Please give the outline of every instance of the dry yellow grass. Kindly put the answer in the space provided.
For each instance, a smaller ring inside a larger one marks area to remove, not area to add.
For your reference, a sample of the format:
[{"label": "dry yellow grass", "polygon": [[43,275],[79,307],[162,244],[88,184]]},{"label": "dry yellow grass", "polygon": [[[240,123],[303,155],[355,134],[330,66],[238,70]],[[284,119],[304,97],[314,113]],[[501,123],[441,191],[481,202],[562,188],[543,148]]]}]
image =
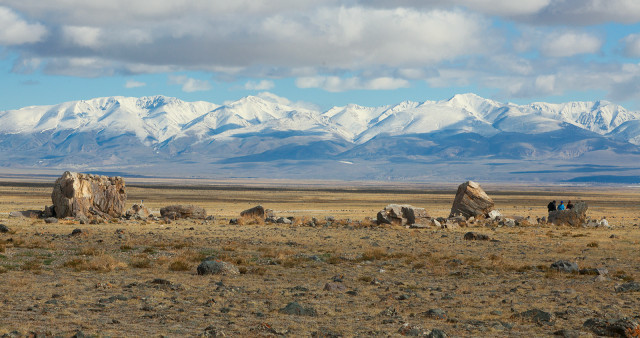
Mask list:
[{"label": "dry yellow grass", "polygon": [[[385,191],[292,189],[164,189],[137,187],[128,188],[131,205],[141,199],[156,215],[160,207],[171,204],[197,204],[216,217],[216,221],[180,220],[175,222],[129,221],[84,226],[72,221],[46,225],[42,220],[7,218],[8,211],[43,208],[49,202],[49,187],[0,186],[0,221],[13,231],[0,235],[0,275],[5,293],[0,293],[0,335],[15,330],[69,336],[77,331],[108,336],[200,336],[210,326],[231,336],[265,336],[276,335],[305,336],[328,331],[346,336],[395,336],[405,322],[428,329],[437,327],[454,336],[548,336],[563,328],[590,333],[581,326],[588,319],[599,315],[638,317],[637,293],[615,293],[614,286],[640,278],[640,241],[638,192],[633,190],[596,190],[546,191],[540,188],[522,191],[501,187],[487,189],[505,215],[541,217],[550,199],[583,199],[590,203],[589,215],[595,218],[607,217],[614,229],[576,229],[543,225],[509,228],[475,228],[454,230],[381,227],[366,219],[390,203],[406,203],[426,208],[432,216],[447,216],[455,189],[426,191],[400,189]],[[240,211],[259,204],[274,210],[277,215],[296,217],[293,225],[277,225],[258,222],[229,225],[229,218],[238,218]],[[216,276],[197,276],[196,267],[206,256],[238,265],[240,275]],[[577,262],[581,268],[608,268],[607,280],[595,283],[593,275],[562,273],[549,269],[550,264],[559,259]],[[555,322],[547,327],[512,318],[512,314],[535,308],[558,314]],[[293,300],[318,311],[316,317],[284,315],[278,311]],[[489,235],[495,241],[464,241],[463,234],[470,230]],[[426,317],[423,313],[436,307],[447,311],[447,320]],[[324,291],[326,282],[345,285],[343,291]],[[306,226],[313,216],[320,220],[317,227]],[[70,236],[75,227],[84,230],[81,236]],[[325,216],[334,216],[334,222],[325,222]]]}]

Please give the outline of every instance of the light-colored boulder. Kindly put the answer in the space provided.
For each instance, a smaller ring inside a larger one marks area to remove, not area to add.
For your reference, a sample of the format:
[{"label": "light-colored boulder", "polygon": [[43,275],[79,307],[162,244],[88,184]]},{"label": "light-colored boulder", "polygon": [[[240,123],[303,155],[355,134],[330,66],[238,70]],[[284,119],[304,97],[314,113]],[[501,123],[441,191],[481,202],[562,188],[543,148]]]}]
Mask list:
[{"label": "light-colored boulder", "polygon": [[485,192],[478,183],[471,181],[467,181],[459,186],[451,210],[449,217],[460,215],[467,218],[471,217],[480,218],[485,217],[494,207],[494,202]]},{"label": "light-colored boulder", "polygon": [[67,171],[59,178],[55,181],[51,197],[55,212],[57,218],[87,216],[114,217],[119,217],[124,213],[127,196],[125,189],[125,183],[123,177],[110,177],[104,176],[71,172]]},{"label": "light-colored boulder", "polygon": [[410,205],[406,205],[390,204],[377,214],[377,218],[378,224],[407,225],[411,225],[417,223],[427,223],[429,216],[424,208],[417,208]]}]

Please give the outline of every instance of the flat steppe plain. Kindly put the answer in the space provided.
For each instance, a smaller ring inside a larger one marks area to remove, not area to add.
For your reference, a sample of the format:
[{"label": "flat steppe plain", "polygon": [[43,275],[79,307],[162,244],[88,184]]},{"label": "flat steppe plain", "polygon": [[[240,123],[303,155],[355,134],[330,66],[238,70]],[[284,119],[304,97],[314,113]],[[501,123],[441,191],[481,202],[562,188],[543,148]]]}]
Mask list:
[{"label": "flat steppe plain", "polygon": [[[45,208],[50,202],[50,183],[0,182],[0,222],[11,230],[0,234],[0,335],[72,336],[78,331],[95,336],[167,336],[174,337],[225,334],[229,336],[397,336],[413,328],[415,334],[437,328],[452,336],[549,336],[560,330],[582,336],[595,336],[584,324],[588,319],[640,318],[640,292],[615,292],[616,287],[640,278],[640,188],[610,188],[483,186],[504,216],[544,217],[549,200],[585,200],[589,205],[588,215],[596,220],[606,217],[613,228],[574,228],[543,225],[508,227],[470,227],[451,230],[435,228],[415,229],[393,226],[378,226],[367,220],[390,202],[425,207],[432,217],[447,217],[457,186],[363,185],[345,187],[298,184],[181,185],[166,183],[137,182],[128,185],[129,205],[141,201],[157,216],[161,207],[172,204],[194,204],[205,208],[214,221],[194,220],[161,221],[122,220],[99,224],[81,224],[71,219],[48,225],[41,219],[8,217],[10,211]],[[293,225],[253,224],[229,225],[229,219],[238,217],[241,211],[259,204],[274,210],[278,216],[295,216]],[[240,275],[197,275],[196,267],[206,256],[237,265]],[[557,260],[576,262],[582,268],[605,268],[610,273],[598,281],[595,276],[553,271],[548,267]],[[551,321],[540,323],[513,315],[537,308],[552,315]],[[292,315],[279,311],[292,302],[314,310],[315,315]],[[462,238],[468,230],[488,235],[491,241],[467,241]],[[304,224],[314,217],[318,219],[316,228]],[[71,235],[74,229],[81,229],[81,234]]]}]

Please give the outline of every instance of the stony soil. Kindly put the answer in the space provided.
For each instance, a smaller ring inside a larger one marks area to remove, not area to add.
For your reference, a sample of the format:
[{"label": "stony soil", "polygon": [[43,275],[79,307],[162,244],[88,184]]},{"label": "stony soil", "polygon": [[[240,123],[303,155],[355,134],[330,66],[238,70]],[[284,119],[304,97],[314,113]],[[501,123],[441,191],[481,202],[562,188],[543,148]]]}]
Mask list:
[{"label": "stony soil", "polygon": [[[72,336],[77,332],[99,336],[292,336],[399,336],[405,334],[427,334],[436,328],[451,336],[549,336],[557,332],[567,336],[595,336],[594,330],[584,323],[591,319],[614,321],[626,317],[632,324],[640,321],[640,292],[631,284],[640,279],[640,233],[636,192],[618,192],[594,208],[593,214],[609,214],[613,229],[579,229],[541,225],[522,227],[474,227],[451,230],[377,226],[364,220],[363,214],[372,216],[389,202],[408,203],[428,209],[433,216],[446,216],[455,191],[409,195],[390,192],[361,194],[360,201],[352,197],[359,192],[306,192],[304,206],[293,197],[301,192],[260,190],[226,196],[218,191],[132,189],[131,204],[144,197],[154,213],[169,202],[192,202],[206,208],[217,220],[141,221],[118,221],[89,226],[69,219],[48,225],[41,219],[9,218],[8,211],[27,209],[47,203],[47,187],[4,186],[0,200],[0,222],[10,230],[0,234],[0,278],[3,290],[0,294],[0,333],[11,336],[42,335]],[[252,224],[229,225],[229,219],[256,201],[268,207],[271,199],[278,214],[298,217],[293,225]],[[547,199],[555,194],[504,193],[495,198],[497,207],[524,215],[543,215]],[[232,263],[239,268],[240,274],[198,275],[195,268],[206,258]],[[577,263],[580,268],[604,268],[609,272],[604,276],[556,271],[549,267],[559,259]],[[333,223],[321,219],[316,227],[302,226],[303,221],[322,214],[335,216]],[[565,195],[602,200],[601,195],[575,190]],[[464,240],[467,231],[488,235],[489,240]],[[622,202],[627,204],[627,212],[616,213]]]}]

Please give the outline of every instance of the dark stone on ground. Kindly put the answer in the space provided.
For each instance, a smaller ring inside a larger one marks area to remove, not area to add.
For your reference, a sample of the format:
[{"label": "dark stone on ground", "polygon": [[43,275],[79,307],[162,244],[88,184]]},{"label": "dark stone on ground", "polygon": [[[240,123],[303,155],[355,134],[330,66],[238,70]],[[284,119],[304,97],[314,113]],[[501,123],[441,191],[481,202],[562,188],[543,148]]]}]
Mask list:
[{"label": "dark stone on ground", "polygon": [[548,312],[543,311],[539,309],[532,309],[513,315],[512,318],[526,320],[541,325],[552,325],[555,320],[554,315]]},{"label": "dark stone on ground", "polygon": [[83,233],[84,232],[80,229],[77,228],[73,230],[71,234],[73,236],[79,235]]},{"label": "dark stone on ground", "polygon": [[427,311],[422,314],[426,316],[427,317],[435,319],[446,320],[447,318],[447,314],[445,310],[439,308],[435,308]]},{"label": "dark stone on ground", "polygon": [[239,274],[239,269],[233,264],[221,261],[216,261],[208,260],[202,262],[197,268],[197,275],[220,274]]},{"label": "dark stone on ground", "polygon": [[260,218],[264,219],[265,217],[265,208],[260,205],[259,205],[252,208],[242,211],[240,214],[241,217],[254,218]]},{"label": "dark stone on ground", "polygon": [[615,287],[615,291],[618,292],[639,292],[640,290],[640,283],[636,282],[630,282]]},{"label": "dark stone on ground", "polygon": [[314,317],[317,316],[317,312],[314,308],[310,307],[304,307],[298,303],[296,302],[292,302],[288,304],[283,308],[278,311],[283,314],[293,315],[306,316],[310,316]]},{"label": "dark stone on ground", "polygon": [[45,223],[49,224],[54,223],[58,223],[58,219],[54,217],[49,217],[44,219]]},{"label": "dark stone on ground", "polygon": [[583,327],[587,328],[597,335],[601,336],[618,337],[636,337],[638,336],[631,333],[638,328],[640,323],[636,320],[627,317],[614,320],[607,320],[599,318],[592,318],[587,320],[583,325]]},{"label": "dark stone on ground", "polygon": [[567,272],[571,273],[575,272],[579,272],[579,268],[577,264],[576,263],[562,260],[560,260],[551,264],[550,268],[556,270],[563,272]]},{"label": "dark stone on ground", "polygon": [[489,240],[489,236],[484,234],[481,234],[473,232],[467,232],[464,236],[464,240]]},{"label": "dark stone on ground", "polygon": [[580,336],[580,332],[575,330],[566,329],[562,329],[557,331],[555,331],[553,335],[565,338],[579,338]]},{"label": "dark stone on ground", "polygon": [[194,219],[205,219],[207,215],[205,210],[200,207],[192,205],[170,205],[160,209],[161,216],[172,220],[179,219],[189,218]]},{"label": "dark stone on ground", "polygon": [[5,225],[4,224],[0,224],[0,233],[5,233],[9,232],[9,228]]}]

